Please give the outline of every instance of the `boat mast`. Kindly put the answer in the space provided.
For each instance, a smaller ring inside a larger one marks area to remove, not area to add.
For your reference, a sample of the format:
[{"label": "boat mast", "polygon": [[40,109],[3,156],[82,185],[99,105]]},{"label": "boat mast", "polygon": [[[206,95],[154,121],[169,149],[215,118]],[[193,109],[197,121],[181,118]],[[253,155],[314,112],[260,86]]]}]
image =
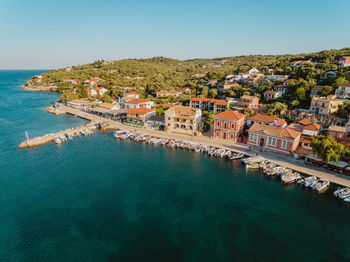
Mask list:
[{"label": "boat mast", "polygon": [[25,132],[27,141],[29,140],[28,134],[26,130]]}]

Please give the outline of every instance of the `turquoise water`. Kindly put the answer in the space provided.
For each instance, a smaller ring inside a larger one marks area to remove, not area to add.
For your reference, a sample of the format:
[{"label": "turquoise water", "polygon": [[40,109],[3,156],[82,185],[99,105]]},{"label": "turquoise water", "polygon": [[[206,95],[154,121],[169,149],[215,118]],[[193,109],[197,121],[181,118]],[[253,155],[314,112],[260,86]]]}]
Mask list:
[{"label": "turquoise water", "polygon": [[212,158],[196,153],[150,145],[145,145],[127,141],[116,141],[110,133],[98,133],[91,137],[80,137],[59,146],[52,144],[31,149],[21,150],[15,148],[25,137],[25,129],[31,137],[83,124],[83,120],[70,116],[55,116],[45,112],[45,106],[58,98],[57,94],[26,92],[19,86],[30,76],[41,71],[0,71],[0,261],[350,261],[350,209],[334,199],[330,193],[322,195],[294,186],[283,186],[278,179],[271,179],[253,172],[246,172],[239,164]]}]

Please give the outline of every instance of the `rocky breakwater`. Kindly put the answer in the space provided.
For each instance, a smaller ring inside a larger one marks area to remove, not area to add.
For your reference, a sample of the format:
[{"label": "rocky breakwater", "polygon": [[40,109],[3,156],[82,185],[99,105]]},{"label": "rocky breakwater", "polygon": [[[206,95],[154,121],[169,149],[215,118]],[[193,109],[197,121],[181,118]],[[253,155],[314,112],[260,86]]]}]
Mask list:
[{"label": "rocky breakwater", "polygon": [[52,142],[55,138],[63,136],[73,136],[82,132],[82,131],[95,129],[96,128],[95,123],[91,122],[86,125],[84,125],[77,127],[68,129],[55,133],[45,134],[45,135],[33,138],[29,138],[29,139],[22,142],[18,147],[21,148],[27,148],[34,147],[46,144]]}]

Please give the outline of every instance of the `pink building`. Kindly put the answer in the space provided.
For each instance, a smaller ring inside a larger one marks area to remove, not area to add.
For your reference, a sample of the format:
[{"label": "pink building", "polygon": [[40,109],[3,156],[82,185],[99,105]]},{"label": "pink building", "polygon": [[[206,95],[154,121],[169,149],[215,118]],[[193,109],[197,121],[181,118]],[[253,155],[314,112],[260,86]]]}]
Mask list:
[{"label": "pink building", "polygon": [[266,125],[255,123],[249,130],[248,140],[247,144],[258,147],[262,148],[266,151],[276,151],[274,152],[289,154],[294,152],[297,148],[301,137],[301,133],[293,129],[287,127],[287,128],[278,127]]},{"label": "pink building", "polygon": [[239,106],[246,108],[258,108],[259,102],[259,98],[254,96],[250,96],[244,95],[245,96],[241,96],[239,104]]},{"label": "pink building", "polygon": [[226,140],[237,141],[238,136],[243,132],[244,123],[245,115],[237,112],[231,111],[227,111],[214,115],[214,119],[213,137],[218,138]]}]

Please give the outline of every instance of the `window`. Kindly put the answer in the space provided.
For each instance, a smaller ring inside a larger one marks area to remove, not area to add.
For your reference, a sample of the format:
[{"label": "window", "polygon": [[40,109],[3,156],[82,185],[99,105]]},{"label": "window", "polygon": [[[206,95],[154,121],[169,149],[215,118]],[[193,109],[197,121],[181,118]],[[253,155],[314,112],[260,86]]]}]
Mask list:
[{"label": "window", "polygon": [[221,122],[217,121],[217,127],[220,127],[220,123]]},{"label": "window", "polygon": [[342,133],[338,133],[337,137],[340,138],[344,137],[343,136],[343,134]]},{"label": "window", "polygon": [[330,136],[336,137],[335,136],[335,132],[330,132]]},{"label": "window", "polygon": [[281,148],[284,149],[288,148],[287,147],[287,141],[286,140],[282,140],[281,144]]},{"label": "window", "polygon": [[267,144],[271,146],[276,146],[276,143],[277,139],[275,138],[269,137],[268,139],[268,143]]},{"label": "window", "polygon": [[250,136],[249,140],[255,142],[257,141],[257,135],[253,134],[250,134]]}]

